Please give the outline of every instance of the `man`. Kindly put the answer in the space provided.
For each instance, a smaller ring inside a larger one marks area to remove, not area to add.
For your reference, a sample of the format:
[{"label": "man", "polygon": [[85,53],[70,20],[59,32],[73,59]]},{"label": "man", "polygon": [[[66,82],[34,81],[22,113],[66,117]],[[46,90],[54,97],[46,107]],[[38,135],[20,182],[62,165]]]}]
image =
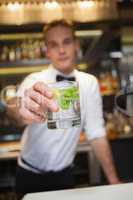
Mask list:
[{"label": "man", "polygon": [[[18,162],[18,166],[16,178],[16,186],[17,192],[27,193],[31,192],[35,192],[53,190],[72,188],[74,185],[74,179],[73,179],[71,166],[74,158],[81,130],[84,129],[89,140],[102,166],[110,184],[120,183],[118,177],[117,177],[108,143],[106,137],[102,112],[102,104],[97,81],[94,76],[76,70],[76,65],[75,61],[79,46],[74,34],[72,26],[65,21],[56,21],[46,26],[45,31],[46,54],[52,63],[47,70],[29,75],[21,84],[16,97],[9,102],[7,114],[18,124],[25,127],[24,133],[22,139],[22,150]],[[50,82],[55,82],[58,74],[68,77],[74,76],[79,85],[80,97],[81,119],[81,126],[67,129],[54,129],[52,130],[47,128],[47,109],[49,109],[53,112],[58,112],[58,106],[54,100],[52,90],[46,85]],[[22,106],[18,106],[17,101],[21,101]]]}]

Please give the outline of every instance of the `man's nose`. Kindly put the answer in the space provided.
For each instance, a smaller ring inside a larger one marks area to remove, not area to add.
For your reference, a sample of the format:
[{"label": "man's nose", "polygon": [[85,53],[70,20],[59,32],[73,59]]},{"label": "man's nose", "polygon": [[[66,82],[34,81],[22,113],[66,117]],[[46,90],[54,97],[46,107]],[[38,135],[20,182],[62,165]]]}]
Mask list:
[{"label": "man's nose", "polygon": [[59,53],[65,53],[65,48],[62,46],[60,46],[59,49]]}]

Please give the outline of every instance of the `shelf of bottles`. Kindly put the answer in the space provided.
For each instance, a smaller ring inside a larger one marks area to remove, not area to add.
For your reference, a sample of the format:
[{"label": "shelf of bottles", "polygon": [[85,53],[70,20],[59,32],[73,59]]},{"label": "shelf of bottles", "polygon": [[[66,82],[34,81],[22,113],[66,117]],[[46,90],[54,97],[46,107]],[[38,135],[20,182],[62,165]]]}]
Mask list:
[{"label": "shelf of bottles", "polygon": [[44,41],[43,39],[38,39],[30,38],[32,39],[27,39],[14,41],[10,40],[6,41],[0,41],[0,67],[4,66],[8,66],[27,65],[33,65],[38,64],[40,65],[48,63],[48,62],[45,56],[45,50],[46,52]]},{"label": "shelf of bottles", "polygon": [[122,85],[124,80],[122,76],[122,72],[119,71],[123,69],[121,69],[123,64],[122,62],[123,58],[121,52],[110,52],[110,54],[101,61],[100,71],[98,75],[99,84],[100,88],[100,91],[103,97],[103,108],[104,112],[105,124],[107,132],[107,135],[109,139],[125,138],[129,137],[133,137],[133,119],[121,113],[117,110],[116,110],[114,101],[115,97],[115,96],[120,89]]},{"label": "shelf of bottles", "polygon": [[[46,59],[45,48],[45,44],[42,35],[42,33],[18,33],[0,34],[0,77],[1,75],[0,82],[0,93],[6,86],[10,85],[14,86],[20,84],[23,79],[30,73],[42,70],[42,69],[46,68],[49,63],[50,62]],[[15,134],[18,139],[18,133],[21,133],[21,130],[14,127],[10,121],[6,116],[6,114],[2,112],[2,114],[0,111],[0,138],[3,137],[9,138],[13,137],[13,139]],[[2,107],[2,105],[0,105],[0,110]]]}]

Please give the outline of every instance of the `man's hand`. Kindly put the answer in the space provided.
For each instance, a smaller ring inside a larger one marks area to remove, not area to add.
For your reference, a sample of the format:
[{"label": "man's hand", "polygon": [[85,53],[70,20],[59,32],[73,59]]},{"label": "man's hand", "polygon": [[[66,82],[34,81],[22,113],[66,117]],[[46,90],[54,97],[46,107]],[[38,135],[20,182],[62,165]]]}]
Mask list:
[{"label": "man's hand", "polygon": [[[23,97],[21,99],[21,103],[19,104],[20,105],[13,108],[12,106],[12,111],[13,111],[10,115],[10,117],[13,112],[14,114],[16,119],[21,120],[21,124],[26,125],[28,125],[32,123],[39,123],[44,122],[47,118],[47,110],[54,112],[58,111],[58,106],[56,102],[54,101],[53,97],[54,95],[52,91],[47,85],[42,82],[38,82],[31,87],[31,88],[26,90]],[[11,110],[10,107],[11,104],[8,105],[9,109],[10,110]],[[16,109],[15,113],[13,110],[13,109],[15,110]],[[16,105],[18,105],[17,102]]]}]

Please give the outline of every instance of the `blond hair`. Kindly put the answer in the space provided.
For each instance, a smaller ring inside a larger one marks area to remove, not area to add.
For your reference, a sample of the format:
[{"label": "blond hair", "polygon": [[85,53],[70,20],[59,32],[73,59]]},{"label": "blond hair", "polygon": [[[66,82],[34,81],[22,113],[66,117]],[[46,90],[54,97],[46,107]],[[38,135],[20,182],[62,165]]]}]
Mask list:
[{"label": "blond hair", "polygon": [[49,31],[50,30],[55,27],[60,26],[65,27],[71,30],[72,31],[72,35],[75,40],[75,28],[73,23],[65,20],[55,20],[57,21],[52,21],[52,22],[45,25],[43,30],[45,42],[46,42],[47,35]]}]

